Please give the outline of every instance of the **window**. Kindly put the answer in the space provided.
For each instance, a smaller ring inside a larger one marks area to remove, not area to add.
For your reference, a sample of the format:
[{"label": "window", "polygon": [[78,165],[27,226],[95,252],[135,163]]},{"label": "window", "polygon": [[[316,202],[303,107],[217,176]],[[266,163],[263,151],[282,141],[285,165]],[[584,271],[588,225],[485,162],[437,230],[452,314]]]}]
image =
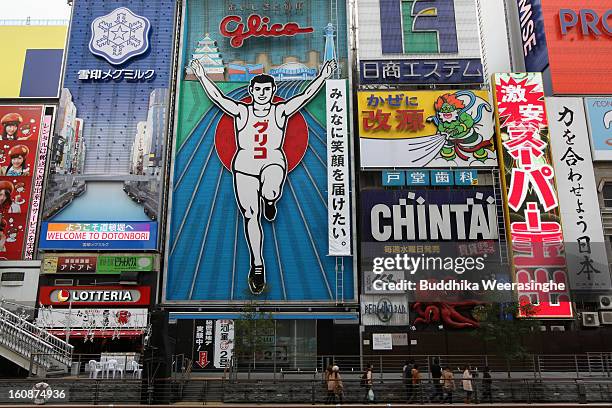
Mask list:
[{"label": "window", "polygon": [[71,279],[55,279],[54,283],[55,283],[56,286],[72,286],[73,284],[73,280]]},{"label": "window", "polygon": [[557,306],[560,304],[559,299],[559,294],[552,293],[548,296],[550,296],[550,305],[553,306]]},{"label": "window", "polygon": [[606,182],[604,185],[602,192],[604,201],[604,207],[608,208],[612,208],[612,182]]},{"label": "window", "polygon": [[3,272],[0,279],[3,282],[9,282],[9,281],[13,282],[20,281],[24,281],[25,273],[23,272]]},{"label": "window", "polygon": [[538,294],[534,293],[529,295],[530,301],[533,306],[538,306],[539,304],[539,299]]}]

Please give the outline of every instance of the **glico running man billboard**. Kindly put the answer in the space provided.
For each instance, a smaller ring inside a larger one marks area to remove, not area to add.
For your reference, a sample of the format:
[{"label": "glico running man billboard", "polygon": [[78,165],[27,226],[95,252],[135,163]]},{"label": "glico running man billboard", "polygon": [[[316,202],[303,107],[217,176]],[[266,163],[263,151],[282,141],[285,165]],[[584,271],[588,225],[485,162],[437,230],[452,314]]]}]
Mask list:
[{"label": "glico running man billboard", "polygon": [[164,179],[168,92],[173,57],[175,0],[102,2],[90,0],[76,0],[74,5],[57,122],[53,136],[40,245],[41,249],[66,250],[132,250],[157,248],[157,233]]},{"label": "glico running man billboard", "polygon": [[37,105],[0,105],[0,260],[10,260],[33,259],[33,252],[38,221],[43,181],[54,108]]},{"label": "glico running man billboard", "polygon": [[188,0],[185,4],[179,76],[179,87],[171,200],[171,214],[164,298],[169,302],[202,301],[220,302],[243,301],[252,297],[280,302],[305,301],[331,302],[341,297],[346,300],[355,298],[351,245],[349,185],[348,104],[348,74],[346,4],[341,1],[333,8],[328,1],[250,1],[247,5],[231,2]]}]

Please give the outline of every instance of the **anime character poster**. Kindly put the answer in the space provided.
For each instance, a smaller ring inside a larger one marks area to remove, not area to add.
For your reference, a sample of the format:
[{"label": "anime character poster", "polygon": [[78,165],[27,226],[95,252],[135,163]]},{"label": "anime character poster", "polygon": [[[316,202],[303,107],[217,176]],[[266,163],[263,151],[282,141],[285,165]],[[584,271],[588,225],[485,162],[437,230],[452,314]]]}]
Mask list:
[{"label": "anime character poster", "polygon": [[48,138],[50,123],[44,124],[44,106],[36,105],[17,105],[15,106],[0,106],[0,259],[11,260],[32,259],[31,251],[24,255],[24,246],[28,236],[28,217],[31,202],[33,181],[39,167],[44,171],[44,161],[40,164],[38,153],[39,139]]},{"label": "anime character poster", "polygon": [[165,301],[243,301],[252,297],[282,302],[301,301],[334,302],[338,299],[353,299],[355,295],[352,258],[328,255],[327,160],[327,102],[330,80],[341,80],[337,92],[347,92],[348,65],[346,19],[346,3],[338,2],[333,8],[328,1],[270,1],[252,0],[247,2],[190,0],[185,3],[176,129],[165,290]]},{"label": "anime character poster", "polygon": [[169,94],[168,89],[171,75],[175,38],[173,27],[176,2],[171,0],[102,1],[78,0],[74,3],[58,113],[51,146],[49,173],[47,183],[40,248],[56,250],[122,250],[157,249],[157,221],[160,216],[164,183]]},{"label": "anime character poster", "polygon": [[493,111],[487,91],[452,90],[448,91],[417,91],[411,92],[389,91],[359,91],[359,124],[362,167],[405,167],[409,168],[434,167],[497,167],[497,159],[495,149],[495,125]]}]

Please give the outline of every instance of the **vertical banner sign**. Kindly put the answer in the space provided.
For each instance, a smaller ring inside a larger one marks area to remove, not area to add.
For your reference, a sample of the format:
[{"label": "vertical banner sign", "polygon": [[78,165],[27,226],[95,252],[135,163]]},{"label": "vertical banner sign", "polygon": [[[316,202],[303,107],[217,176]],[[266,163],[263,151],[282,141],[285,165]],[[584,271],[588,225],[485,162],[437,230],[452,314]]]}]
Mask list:
[{"label": "vertical banner sign", "polygon": [[45,169],[52,119],[55,109],[47,107],[52,110],[45,112],[42,122],[42,127],[39,142],[38,163],[35,176],[33,183],[33,189],[31,201],[31,206],[30,217],[27,235],[24,255],[24,259],[33,259],[35,240],[36,242],[36,232],[38,224],[38,214],[39,214]]},{"label": "vertical banner sign", "polygon": [[350,153],[347,134],[350,122],[347,89],[350,67],[348,56],[347,1],[309,0],[222,2],[214,0],[185,0],[182,25],[182,46],[177,72],[178,87],[175,138],[164,287],[164,300],[170,302],[242,303],[257,298],[277,302],[336,302],[337,298],[356,299],[352,259],[337,259],[351,254],[349,185]]},{"label": "vertical banner sign", "polygon": [[519,16],[521,31],[522,49],[527,72],[543,72],[548,66],[548,54],[544,24],[544,16],[542,12],[542,0],[516,0]]},{"label": "vertical banner sign", "polygon": [[351,256],[350,204],[348,137],[347,102],[346,94],[347,90],[345,80],[326,80],[327,137],[327,150],[328,200],[329,255],[338,256]]},{"label": "vertical banner sign", "polygon": [[212,360],[214,352],[214,320],[209,319],[205,320],[194,320],[193,370],[200,370],[212,368]]},{"label": "vertical banner sign", "polygon": [[[513,74],[494,74],[496,117],[500,136],[498,140],[504,197],[504,204],[507,215],[509,240],[512,244],[510,253],[514,269],[514,278],[517,283],[531,284],[533,291],[518,291],[519,304],[530,304],[534,306],[535,318],[569,318],[573,315],[570,297],[562,229],[560,224],[558,199],[555,189],[555,178],[549,145],[548,127],[541,74],[531,73]],[[552,282],[564,285],[564,290],[544,291],[543,286],[532,284]]]},{"label": "vertical banner sign", "polygon": [[47,143],[51,121],[51,116],[46,116],[44,111],[46,107],[38,105],[17,105],[13,106],[0,106],[0,260],[11,260],[32,259],[38,213],[40,200],[41,178],[44,173],[46,155],[43,150]]},{"label": "vertical banner sign", "polygon": [[229,366],[233,354],[234,342],[234,324],[233,320],[217,320],[215,323],[215,342],[214,363],[214,367],[223,369]]},{"label": "vertical banner sign", "polygon": [[164,184],[170,75],[172,68],[176,0],[119,0],[115,1],[79,0],[74,3],[56,125],[50,145],[50,162],[46,188],[39,248],[53,250],[156,250],[158,242],[157,234]]},{"label": "vertical banner sign", "polygon": [[583,102],[582,98],[564,98],[556,97],[546,99],[549,116],[551,147],[554,163],[565,243],[565,249],[571,289],[576,290],[599,290],[612,288],[599,207],[597,191],[590,148],[587,138],[588,133]]}]

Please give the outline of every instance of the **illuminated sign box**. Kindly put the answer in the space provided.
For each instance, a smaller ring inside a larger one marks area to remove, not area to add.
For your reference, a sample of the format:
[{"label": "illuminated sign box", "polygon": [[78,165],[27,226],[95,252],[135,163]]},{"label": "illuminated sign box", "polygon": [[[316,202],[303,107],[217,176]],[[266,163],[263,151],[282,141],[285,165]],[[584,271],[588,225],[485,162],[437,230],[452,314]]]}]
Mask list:
[{"label": "illuminated sign box", "polygon": [[155,250],[157,241],[157,223],[151,222],[129,222],[107,223],[59,223],[43,222],[41,229],[39,247],[42,250],[82,249],[97,250]]}]

